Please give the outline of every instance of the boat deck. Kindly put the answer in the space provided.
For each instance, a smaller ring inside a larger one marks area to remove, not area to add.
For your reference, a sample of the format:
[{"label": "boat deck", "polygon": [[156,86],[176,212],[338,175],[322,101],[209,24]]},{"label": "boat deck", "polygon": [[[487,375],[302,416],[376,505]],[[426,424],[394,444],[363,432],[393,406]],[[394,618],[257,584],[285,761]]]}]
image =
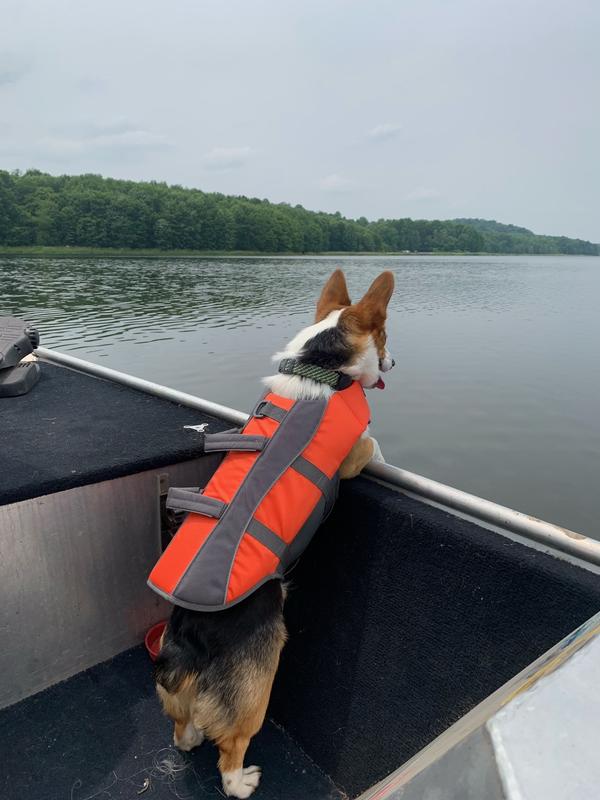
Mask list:
[{"label": "boat deck", "polygon": [[[145,649],[138,647],[0,712],[0,749],[2,753],[2,769],[0,773],[0,796],[4,800],[129,800],[139,796],[153,800],[203,800],[223,798],[217,767],[218,753],[211,744],[205,743],[188,754],[175,749],[172,742],[172,725],[162,714],[154,690],[151,664]],[[335,800],[344,797],[282,728],[269,721],[252,741],[246,763],[264,766],[259,796],[265,800]]]},{"label": "boat deck", "polygon": [[[160,546],[158,488],[152,469],[174,464],[172,473],[190,471],[189,480],[200,481],[199,437],[182,426],[208,422],[211,432],[231,428],[231,423],[97,378],[43,363],[41,380],[29,395],[2,403],[0,434],[0,545],[0,578],[5,600],[1,612],[0,691],[9,688],[0,718],[1,800],[117,800],[136,797],[149,778],[143,798],[221,798],[215,749],[208,743],[188,757],[173,748],[171,727],[155,697],[149,660],[142,648],[127,651],[153,623],[168,613],[144,583]],[[600,609],[600,580],[594,571],[508,537],[362,476],[342,484],[335,510],[290,573],[286,616],[290,637],[283,653],[269,712],[273,720],[252,742],[248,760],[265,768],[260,797],[266,800],[315,800],[357,796],[404,762]],[[120,655],[10,707],[11,702],[80,669],[124,650]]]},{"label": "boat deck", "polygon": [[28,395],[2,399],[0,406],[0,506],[11,503],[196,458],[201,455],[200,436],[183,426],[208,423],[210,432],[218,432],[232,427],[231,423],[121,385],[50,364],[41,362],[41,379]]}]

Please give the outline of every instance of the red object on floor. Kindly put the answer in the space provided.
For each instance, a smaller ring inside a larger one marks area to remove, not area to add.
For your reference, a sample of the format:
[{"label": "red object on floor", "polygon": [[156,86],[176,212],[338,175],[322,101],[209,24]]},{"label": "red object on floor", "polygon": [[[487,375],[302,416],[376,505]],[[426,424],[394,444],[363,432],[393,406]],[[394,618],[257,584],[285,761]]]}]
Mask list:
[{"label": "red object on floor", "polygon": [[161,621],[150,628],[146,634],[144,642],[151,659],[155,662],[160,650],[160,639],[167,625],[167,621]]}]

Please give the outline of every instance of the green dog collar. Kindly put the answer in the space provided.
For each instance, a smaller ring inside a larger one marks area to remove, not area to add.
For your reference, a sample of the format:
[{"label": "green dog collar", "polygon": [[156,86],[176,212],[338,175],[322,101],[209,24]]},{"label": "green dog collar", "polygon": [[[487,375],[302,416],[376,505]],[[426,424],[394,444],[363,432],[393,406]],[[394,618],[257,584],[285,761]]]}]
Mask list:
[{"label": "green dog collar", "polygon": [[294,358],[286,358],[281,361],[277,370],[282,374],[295,375],[328,385],[335,390],[341,390],[349,387],[353,381],[351,377],[339,371],[301,362]]}]

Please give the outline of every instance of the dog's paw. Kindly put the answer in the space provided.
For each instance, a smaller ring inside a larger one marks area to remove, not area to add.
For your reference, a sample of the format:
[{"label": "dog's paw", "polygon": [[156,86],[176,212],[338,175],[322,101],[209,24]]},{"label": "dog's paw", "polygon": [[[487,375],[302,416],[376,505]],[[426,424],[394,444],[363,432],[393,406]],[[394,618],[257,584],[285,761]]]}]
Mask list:
[{"label": "dog's paw", "polygon": [[257,766],[250,766],[245,768],[223,773],[222,780],[223,790],[228,797],[240,798],[242,800],[249,797],[255,790],[259,784],[261,776],[261,768]]},{"label": "dog's paw", "polygon": [[371,440],[373,444],[373,453],[371,458],[371,462],[381,463],[385,463],[385,459],[382,453],[380,446],[378,442],[375,438],[371,437]]}]

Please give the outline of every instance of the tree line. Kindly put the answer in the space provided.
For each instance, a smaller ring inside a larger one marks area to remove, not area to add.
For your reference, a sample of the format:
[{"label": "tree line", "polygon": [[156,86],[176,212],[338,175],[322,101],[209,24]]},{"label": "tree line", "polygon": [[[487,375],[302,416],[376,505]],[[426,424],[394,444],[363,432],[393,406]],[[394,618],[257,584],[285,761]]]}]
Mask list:
[{"label": "tree line", "polygon": [[276,204],[260,199],[210,193],[157,182],[138,182],[113,179],[91,174],[76,176],[52,176],[36,170],[0,172],[0,245],[17,247],[38,246],[180,250],[287,252],[467,252],[556,254],[563,253],[598,255],[599,245],[577,239],[536,235],[526,229],[483,220],[434,221],[405,219],[353,220],[336,213],[311,212],[298,205]]}]

